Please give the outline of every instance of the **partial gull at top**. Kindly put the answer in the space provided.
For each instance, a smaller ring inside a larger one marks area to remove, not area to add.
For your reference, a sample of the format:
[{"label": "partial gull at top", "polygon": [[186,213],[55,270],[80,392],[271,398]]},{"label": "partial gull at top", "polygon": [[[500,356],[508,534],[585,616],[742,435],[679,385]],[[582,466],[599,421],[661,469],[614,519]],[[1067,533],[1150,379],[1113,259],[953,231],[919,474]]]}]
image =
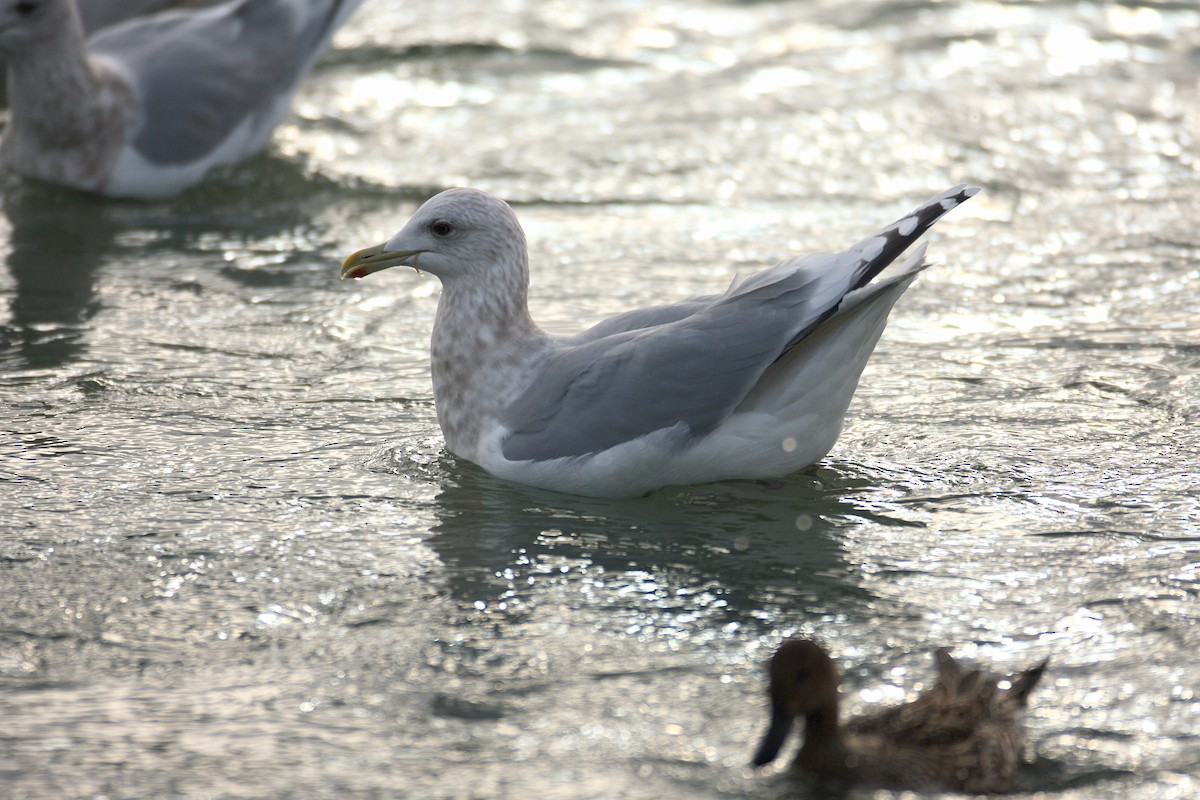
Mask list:
[{"label": "partial gull at top", "polygon": [[[215,5],[228,0],[75,0],[85,38],[101,28],[135,17],[159,12],[175,6],[190,6]],[[0,56],[0,77],[4,78],[0,91],[3,96],[3,105],[7,106],[7,77],[3,58]]]},{"label": "partial gull at top", "polygon": [[11,116],[0,145],[0,164],[25,176],[112,196],[161,197],[173,195],[199,182],[212,167],[243,161],[263,148],[286,113],[299,82],[361,0],[232,0],[218,4],[193,4],[107,26],[86,40],[73,0],[0,0],[0,54],[8,61]]},{"label": "partial gull at top", "polygon": [[943,215],[974,195],[979,188],[960,185],[935,197],[883,230],[836,254],[817,253],[790,259],[733,284],[722,294],[626,312],[572,337],[551,337],[534,323],[527,308],[528,258],[525,237],[512,209],[498,198],[473,189],[448,189],[432,198],[387,242],[352,254],[342,266],[341,277],[360,278],[391,266],[408,266],[437,275],[443,285],[431,341],[431,369],[436,410],[449,450],[502,478],[548,489],[594,496],[634,496],[668,485],[701,483],[725,479],[781,477],[820,459],[833,447],[863,369],[883,330],[891,308],[925,266],[923,243],[879,280],[872,281]]}]

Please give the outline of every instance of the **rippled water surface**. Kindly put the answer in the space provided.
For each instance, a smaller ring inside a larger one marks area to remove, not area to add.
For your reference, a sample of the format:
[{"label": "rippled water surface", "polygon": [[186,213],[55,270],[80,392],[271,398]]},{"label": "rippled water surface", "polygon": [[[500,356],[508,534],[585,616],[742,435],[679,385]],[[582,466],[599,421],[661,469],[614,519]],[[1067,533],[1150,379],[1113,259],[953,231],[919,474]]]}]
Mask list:
[{"label": "rippled water surface", "polygon": [[[778,767],[755,773],[746,764],[765,721],[761,665],[784,635],[819,635],[844,667],[848,709],[897,700],[929,676],[935,645],[1008,670],[1051,658],[1028,719],[1032,756],[1020,790],[1073,798],[1183,798],[1200,794],[1200,469],[1200,55],[1200,12],[1192,3],[1016,2],[375,2],[350,22],[308,83],[269,153],[170,203],[107,202],[5,178],[0,193],[0,795],[20,798],[137,797],[706,798],[802,795]],[[434,190],[469,183],[513,200],[531,238],[534,316],[561,333],[623,309],[719,290],[735,275],[801,250],[839,248],[959,181],[986,188],[935,228],[928,269],[900,303],[859,390],[840,443],[825,461],[778,484],[736,483],[672,489],[629,502],[588,500],[510,486],[443,452],[426,363],[437,281],[398,270],[356,284],[336,281],[340,258],[391,233]]]}]

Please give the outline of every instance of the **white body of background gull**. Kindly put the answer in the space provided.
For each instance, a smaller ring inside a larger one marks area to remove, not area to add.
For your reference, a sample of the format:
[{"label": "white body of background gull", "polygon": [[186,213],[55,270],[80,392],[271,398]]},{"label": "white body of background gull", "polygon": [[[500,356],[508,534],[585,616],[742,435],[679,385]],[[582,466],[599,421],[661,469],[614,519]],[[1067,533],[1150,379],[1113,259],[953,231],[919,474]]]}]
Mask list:
[{"label": "white body of background gull", "polygon": [[532,321],[527,308],[528,261],[525,237],[513,211],[505,202],[477,190],[451,189],[432,198],[386,243],[354,253],[342,266],[342,277],[359,278],[390,266],[405,265],[435,274],[443,284],[431,341],[431,368],[437,415],[450,451],[505,479],[549,489],[595,496],[634,496],[668,485],[783,476],[822,458],[833,447],[862,371],[884,328],[890,309],[925,266],[923,244],[898,262],[889,274],[871,282],[943,215],[976,193],[977,187],[958,186],[928,201],[905,217],[840,253],[799,256],[737,282],[722,294],[627,312],[568,339],[549,336]]},{"label": "white body of background gull", "polygon": [[131,19],[106,27],[85,40],[79,14],[71,0],[0,0],[0,52],[8,62],[8,84],[11,118],[0,144],[0,164],[30,177],[115,196],[154,197],[171,196],[199,182],[211,168],[240,161],[263,149],[286,112],[298,84],[339,27],[363,0],[237,0],[216,4],[180,4],[180,8]]}]

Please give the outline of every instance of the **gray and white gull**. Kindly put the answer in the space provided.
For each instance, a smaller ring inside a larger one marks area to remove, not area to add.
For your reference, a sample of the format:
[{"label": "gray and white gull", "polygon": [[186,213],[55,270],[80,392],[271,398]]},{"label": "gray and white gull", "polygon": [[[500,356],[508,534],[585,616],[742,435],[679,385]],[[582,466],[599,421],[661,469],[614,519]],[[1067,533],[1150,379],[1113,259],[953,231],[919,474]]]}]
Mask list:
[{"label": "gray and white gull", "polygon": [[[392,239],[348,256],[341,269],[341,278],[359,278],[396,265],[435,274],[443,284],[431,339],[431,369],[436,412],[449,450],[499,477],[527,485],[590,496],[635,496],[669,485],[781,477],[819,460],[833,447],[862,372],[884,328],[892,306],[926,266],[924,242],[901,260],[900,256],[942,216],[975,194],[979,188],[960,185],[936,196],[896,222],[838,254],[816,253],[790,259],[732,284],[724,293],[622,313],[572,337],[553,337],[536,326],[527,307],[528,257],[525,237],[513,210],[499,198],[473,189],[450,189],[430,198]],[[874,281],[894,261],[894,268]]]},{"label": "gray and white gull", "polygon": [[363,0],[231,0],[227,2],[186,4],[108,26],[86,39],[74,0],[0,0],[0,53],[7,62],[10,119],[0,145],[0,164],[25,176],[112,196],[170,197],[200,181],[212,168],[245,160],[263,148],[286,113],[299,83],[338,29]]}]

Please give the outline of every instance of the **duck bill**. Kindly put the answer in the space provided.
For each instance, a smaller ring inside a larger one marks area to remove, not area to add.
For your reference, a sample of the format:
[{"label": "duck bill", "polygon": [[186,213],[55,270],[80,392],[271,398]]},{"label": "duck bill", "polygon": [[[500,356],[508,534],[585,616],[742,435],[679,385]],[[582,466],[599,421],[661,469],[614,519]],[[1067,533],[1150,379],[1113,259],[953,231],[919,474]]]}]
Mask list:
[{"label": "duck bill", "polygon": [[774,760],[785,742],[792,728],[794,721],[794,715],[781,704],[773,703],[770,722],[768,729],[761,741],[752,762],[754,766],[762,766]]},{"label": "duck bill", "polygon": [[416,268],[418,257],[424,251],[388,251],[384,243],[360,250],[352,254],[343,262],[340,272],[340,278],[344,280],[348,278],[358,279],[382,270],[397,266],[407,266]]}]

